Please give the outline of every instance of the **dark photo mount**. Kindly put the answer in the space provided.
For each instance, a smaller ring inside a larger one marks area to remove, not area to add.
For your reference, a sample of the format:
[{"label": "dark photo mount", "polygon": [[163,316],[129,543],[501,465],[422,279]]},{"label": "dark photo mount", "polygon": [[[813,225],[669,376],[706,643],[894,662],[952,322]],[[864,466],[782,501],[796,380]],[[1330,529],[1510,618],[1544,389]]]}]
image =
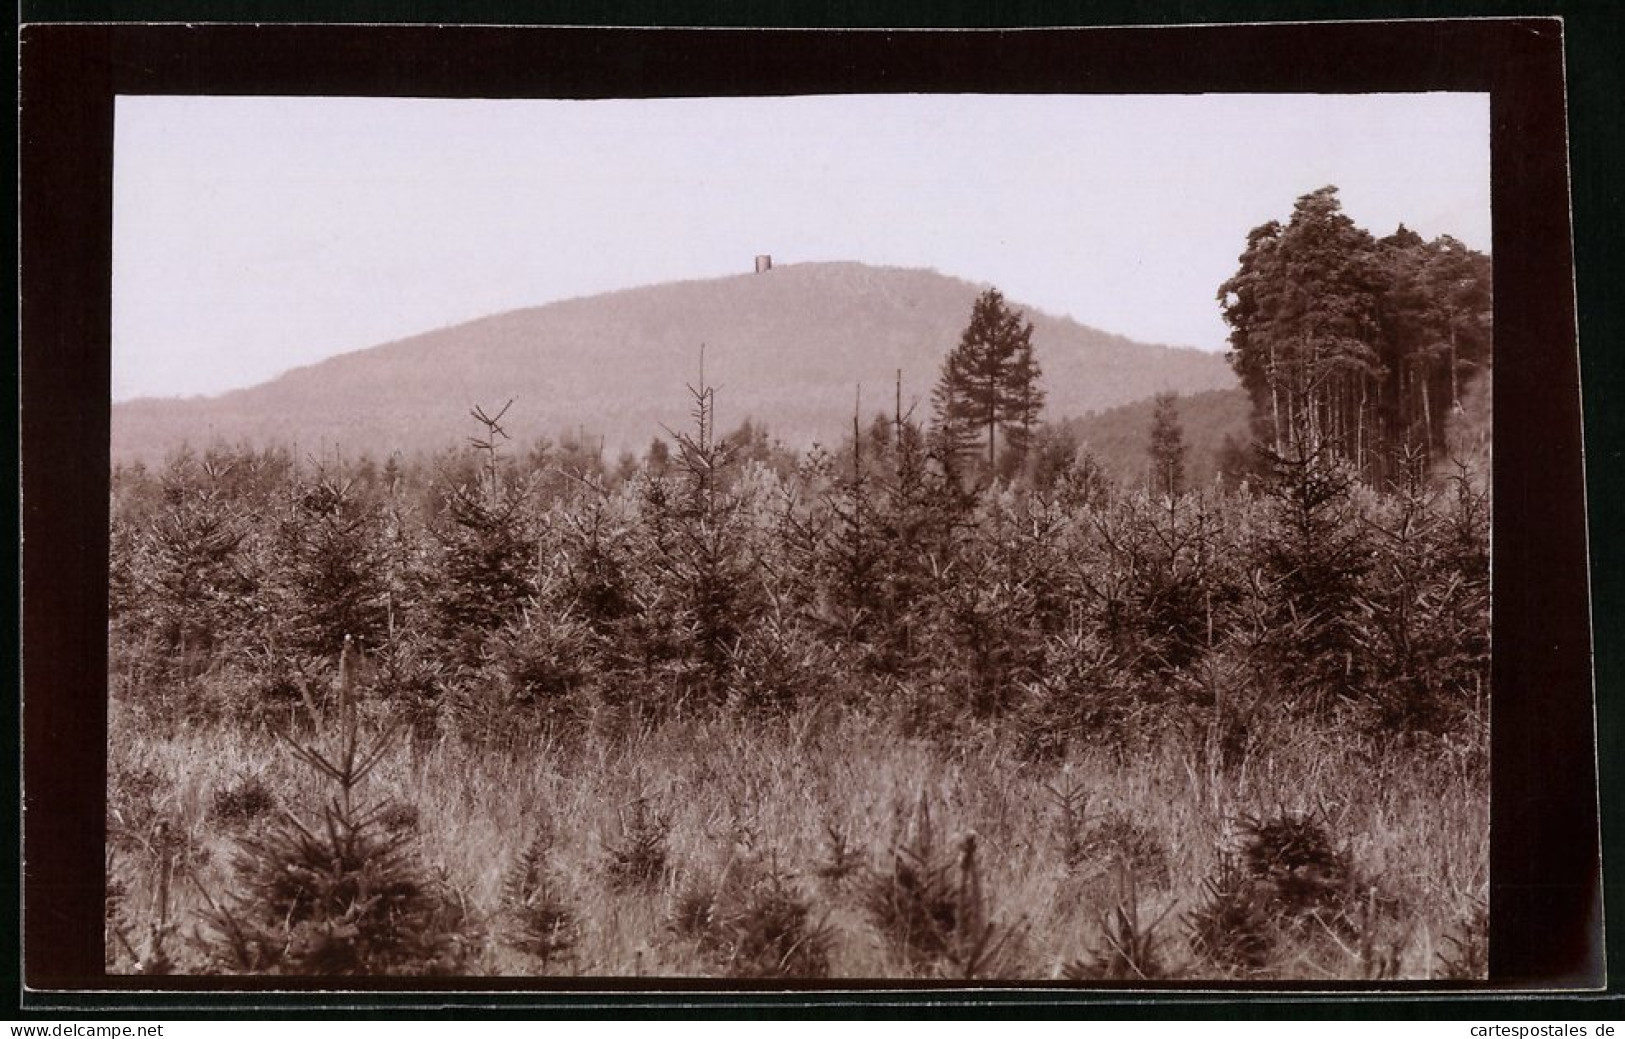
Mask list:
[{"label": "dark photo mount", "polygon": [[[1491,96],[1495,354],[1490,980],[1463,993],[1596,990],[1605,983],[1585,514],[1561,21],[1538,18],[955,32],[665,30],[326,25],[33,24],[22,26],[20,91],[22,620],[23,1006],[174,1005],[151,994],[288,990],[287,980],[104,976],[102,821],[106,789],[108,434],[113,100],[120,95],[175,94],[592,98],[892,92],[949,93],[1486,92]],[[430,989],[475,1003],[569,1004],[572,990],[556,981],[370,981],[380,1003]],[[999,1001],[1089,1001],[1088,991],[1037,985],[999,990]],[[659,981],[690,1004],[734,984]],[[862,1005],[861,986],[849,994],[799,996],[803,1003]]]}]

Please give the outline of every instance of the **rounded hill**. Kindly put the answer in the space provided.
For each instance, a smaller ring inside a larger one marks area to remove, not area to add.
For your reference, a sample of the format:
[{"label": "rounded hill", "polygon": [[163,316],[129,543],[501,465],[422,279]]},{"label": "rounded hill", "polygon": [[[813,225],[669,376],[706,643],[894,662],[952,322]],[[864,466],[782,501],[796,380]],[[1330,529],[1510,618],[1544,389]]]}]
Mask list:
[{"label": "rounded hill", "polygon": [[[753,417],[789,446],[833,442],[848,428],[859,386],[866,414],[892,408],[895,378],[901,370],[903,403],[925,418],[942,359],[958,339],[982,286],[927,270],[875,267],[854,263],[808,263],[773,267],[767,272],[635,288],[508,312],[346,354],[219,397],[172,400],[146,399],[117,404],[112,411],[113,459],[156,459],[185,440],[297,444],[308,451],[338,446],[348,453],[432,450],[458,443],[472,431],[469,408],[515,400],[505,425],[517,443],[567,432],[601,438],[608,449],[635,448],[687,422],[688,386],[699,381],[702,345],[705,381],[715,387],[719,429]],[[1233,387],[1236,380],[1221,356],[1140,343],[1012,302],[1034,323],[1034,350],[1043,369],[1050,419],[1080,416],[1170,390],[1188,393]]]}]

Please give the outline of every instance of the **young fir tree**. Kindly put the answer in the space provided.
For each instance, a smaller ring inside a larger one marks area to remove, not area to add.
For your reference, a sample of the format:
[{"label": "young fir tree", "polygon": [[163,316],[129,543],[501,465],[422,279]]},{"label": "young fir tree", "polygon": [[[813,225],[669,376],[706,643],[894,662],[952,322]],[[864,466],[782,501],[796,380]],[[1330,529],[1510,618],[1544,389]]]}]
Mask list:
[{"label": "young fir tree", "polygon": [[1033,327],[1020,312],[1010,309],[998,289],[989,289],[976,299],[970,321],[957,347],[946,358],[933,397],[935,431],[942,450],[954,455],[966,453],[985,436],[989,469],[997,464],[998,430],[1004,429],[1011,446],[1018,454],[1026,448],[1044,403],[1040,369],[1030,344]]},{"label": "young fir tree", "polygon": [[1178,396],[1175,392],[1159,393],[1155,399],[1149,451],[1151,461],[1150,484],[1152,491],[1172,498],[1177,497],[1184,489],[1186,447],[1179,413]]},{"label": "young fir tree", "polygon": [[291,649],[313,656],[336,655],[351,636],[370,646],[379,644],[387,628],[388,571],[381,510],[358,495],[352,483],[319,470],[313,478],[293,484],[291,496],[273,525],[272,544],[280,563],[264,583],[276,606],[267,631]]},{"label": "young fir tree", "polygon": [[251,621],[258,582],[251,559],[253,521],[223,484],[228,469],[207,460],[200,463],[188,448],[170,459],[160,479],[160,499],[147,519],[132,532],[128,546],[130,571],[124,606],[131,611],[137,628],[153,636],[164,655],[161,666],[173,676],[191,676],[208,668],[220,645],[243,631]]},{"label": "young fir tree", "polygon": [[504,486],[498,444],[509,437],[499,424],[511,401],[493,418],[477,407],[470,413],[487,429],[484,437],[469,437],[472,446],[485,456],[476,482],[457,485],[444,499],[445,520],[433,530],[440,551],[432,603],[439,636],[461,663],[470,664],[478,658],[482,639],[516,615],[533,590],[533,539],[527,527],[529,490],[527,486]]}]

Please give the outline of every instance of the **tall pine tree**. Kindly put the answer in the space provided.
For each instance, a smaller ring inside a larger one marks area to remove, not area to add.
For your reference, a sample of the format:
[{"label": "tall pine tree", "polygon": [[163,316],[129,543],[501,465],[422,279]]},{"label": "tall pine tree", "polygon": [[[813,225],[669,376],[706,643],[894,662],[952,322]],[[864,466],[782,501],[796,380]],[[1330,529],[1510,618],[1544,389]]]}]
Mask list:
[{"label": "tall pine tree", "polygon": [[935,430],[940,447],[953,455],[964,454],[985,437],[989,469],[997,465],[999,430],[1005,430],[1007,443],[1017,452],[1025,451],[1042,410],[1045,396],[1039,382],[1042,373],[1031,347],[1032,324],[1008,306],[998,289],[988,289],[976,299],[969,323],[957,347],[946,357],[933,398]]}]

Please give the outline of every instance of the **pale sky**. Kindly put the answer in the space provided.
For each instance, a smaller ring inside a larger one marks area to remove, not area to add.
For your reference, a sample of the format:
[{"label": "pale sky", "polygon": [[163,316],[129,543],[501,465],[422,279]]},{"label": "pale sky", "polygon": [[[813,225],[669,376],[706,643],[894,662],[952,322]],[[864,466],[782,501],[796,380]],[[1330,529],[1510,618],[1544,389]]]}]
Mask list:
[{"label": "pale sky", "polygon": [[1226,331],[1213,296],[1234,269],[1251,227],[1288,216],[1298,195],[1335,183],[1348,216],[1379,236],[1403,222],[1427,237],[1448,233],[1485,252],[1490,246],[1488,94],[1377,95],[911,95],[591,101],[184,97],[120,97],[116,103],[112,328],[113,399],[216,393],[262,382],[292,367],[505,310],[645,284],[746,273],[759,252],[780,264],[832,260],[924,268],[1000,287],[1011,300],[1139,340],[1224,350]]}]

